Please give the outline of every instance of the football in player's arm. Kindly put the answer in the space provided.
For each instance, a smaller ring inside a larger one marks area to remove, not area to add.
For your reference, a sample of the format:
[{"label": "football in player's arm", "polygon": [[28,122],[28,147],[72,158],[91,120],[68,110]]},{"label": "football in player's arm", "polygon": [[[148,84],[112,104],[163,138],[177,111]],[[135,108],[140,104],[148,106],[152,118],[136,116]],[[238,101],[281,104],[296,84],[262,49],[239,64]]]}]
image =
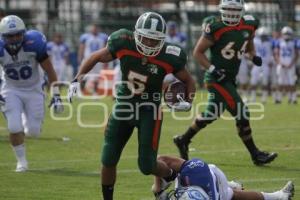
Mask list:
[{"label": "football in player's arm", "polygon": [[[223,113],[225,109],[229,111],[231,115],[235,118],[237,130],[240,137],[250,154],[254,164],[261,165],[269,163],[275,159],[278,154],[260,151],[256,146],[252,137],[249,119],[250,115],[248,110],[237,91],[235,83],[236,76],[238,72],[242,57],[244,53],[248,53],[251,60],[259,67],[262,61],[260,57],[256,56],[253,44],[253,38],[255,31],[258,26],[258,20],[250,15],[243,16],[243,12],[244,8],[243,1],[237,1],[221,0],[220,9],[221,17],[212,16],[204,19],[203,28],[203,33],[195,46],[193,54],[195,58],[206,70],[205,77],[205,81],[209,94],[208,105],[203,113],[196,118],[191,126],[187,129],[185,133],[174,138],[174,143],[178,148],[182,158],[188,159],[188,147],[191,140],[199,131],[214,121]],[[210,58],[206,57],[205,51],[210,50]],[[237,15],[232,15],[233,11]]]},{"label": "football in player's arm", "polygon": [[[8,130],[10,134],[10,140],[16,155],[17,161],[16,172],[22,172],[28,170],[28,164],[25,154],[24,135],[35,136],[40,136],[41,128],[44,116],[44,95],[42,87],[43,83],[43,77],[40,72],[39,64],[48,76],[50,84],[55,84],[57,78],[54,70],[46,51],[46,39],[44,35],[38,31],[32,30],[26,31],[25,25],[22,19],[14,15],[10,15],[3,18],[0,23],[0,32],[1,36],[0,45],[0,64],[3,68],[3,82],[1,86],[0,101],[1,108],[7,122]],[[59,113],[63,111],[63,106],[60,97],[58,87],[53,86],[52,93],[53,94],[50,105],[54,107],[54,112]]]},{"label": "football in player's arm", "polygon": [[[179,47],[165,43],[166,31],[166,23],[158,13],[148,12],[141,15],[137,21],[134,32],[125,29],[121,29],[111,34],[108,40],[108,45],[92,54],[81,66],[79,71],[69,89],[69,101],[78,92],[79,86],[79,82],[85,74],[89,72],[97,62],[105,63],[118,58],[121,64],[122,79],[122,83],[118,85],[116,100],[112,113],[109,118],[105,132],[104,143],[102,153],[102,167],[101,172],[102,188],[102,192],[104,200],[109,200],[113,199],[113,189],[116,179],[116,169],[123,149],[132,134],[135,127],[138,129],[138,165],[141,172],[146,175],[152,174],[164,178],[168,180],[176,175],[165,163],[156,160],[159,142],[162,120],[161,110],[160,106],[163,80],[166,74],[172,73],[186,85],[187,101],[191,104],[195,90],[195,83],[191,76],[185,68],[187,57],[184,51]],[[185,106],[181,108],[177,106],[176,110],[185,109],[190,110]]]}]

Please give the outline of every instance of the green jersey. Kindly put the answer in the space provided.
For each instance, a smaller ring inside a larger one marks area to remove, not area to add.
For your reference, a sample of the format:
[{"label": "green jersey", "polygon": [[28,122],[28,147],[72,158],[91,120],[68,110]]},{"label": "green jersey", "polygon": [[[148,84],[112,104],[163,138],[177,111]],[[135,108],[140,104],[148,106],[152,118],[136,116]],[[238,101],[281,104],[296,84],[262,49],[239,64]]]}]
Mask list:
[{"label": "green jersey", "polygon": [[120,60],[121,71],[122,75],[122,83],[118,86],[117,93],[117,101],[142,102],[149,102],[160,103],[161,100],[163,80],[166,74],[171,73],[176,73],[185,67],[187,59],[186,53],[180,47],[166,43],[164,45],[162,49],[158,55],[154,57],[148,57],[144,56],[137,51],[135,42],[133,32],[125,29],[121,29],[111,34],[108,40],[108,48],[112,55]]},{"label": "green jersey", "polygon": [[[251,15],[244,15],[237,26],[227,26],[222,22],[220,18],[213,16],[208,17],[204,19],[203,24],[203,30],[204,36],[208,38],[214,42],[213,46],[210,47],[210,56],[209,58],[212,64],[218,69],[224,69],[226,73],[227,80],[231,80],[235,81],[236,76],[239,70],[241,59],[246,50],[248,42],[253,39],[255,31],[259,25],[259,21]],[[205,76],[205,80],[209,82],[215,79],[207,72]]]}]

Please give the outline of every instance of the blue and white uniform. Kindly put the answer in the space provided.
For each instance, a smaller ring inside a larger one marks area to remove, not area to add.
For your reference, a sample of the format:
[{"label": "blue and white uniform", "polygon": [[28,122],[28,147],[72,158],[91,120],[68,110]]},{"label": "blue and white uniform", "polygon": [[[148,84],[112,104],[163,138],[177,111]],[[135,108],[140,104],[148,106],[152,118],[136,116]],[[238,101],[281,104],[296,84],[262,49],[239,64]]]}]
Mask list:
[{"label": "blue and white uniform", "polygon": [[[92,53],[100,49],[105,47],[108,39],[108,35],[104,33],[99,33],[96,35],[95,35],[91,33],[86,33],[80,36],[80,43],[85,45],[83,56],[83,61],[87,59]],[[96,74],[98,75],[103,65],[102,63],[97,63],[93,68],[88,74]]]},{"label": "blue and white uniform", "polygon": [[233,190],[229,187],[227,179],[224,173],[217,167],[215,165],[207,164],[203,161],[199,159],[194,159],[187,161],[183,164],[179,173],[180,173],[177,179],[178,183],[177,187],[196,186],[200,187],[207,193],[211,200],[231,200],[233,196]]},{"label": "blue and white uniform", "polygon": [[69,54],[69,48],[67,44],[66,43],[62,43],[58,44],[52,41],[47,43],[47,52],[50,57],[55,71],[57,75],[58,81],[66,81],[66,77],[67,77],[66,73],[67,67],[66,58]]},{"label": "blue and white uniform", "polygon": [[279,64],[277,67],[278,81],[279,85],[286,85],[293,86],[295,85],[296,77],[296,66],[294,65],[287,67],[288,66],[292,63],[295,58],[297,51],[299,51],[300,47],[299,42],[296,41],[298,40],[289,40],[287,41],[283,39],[279,39],[275,44],[275,48],[279,49]]},{"label": "blue and white uniform", "polygon": [[4,41],[0,40],[0,64],[3,68],[2,81],[3,79],[1,94],[6,100],[5,106],[2,108],[8,124],[8,129],[10,133],[15,133],[24,132],[27,134],[38,135],[40,132],[41,126],[44,116],[44,95],[42,87],[44,80],[42,71],[38,64],[48,58],[47,49],[47,42],[45,36],[40,32],[33,30],[29,30],[24,35],[24,40],[20,49],[17,54],[13,56],[9,54],[5,47]]},{"label": "blue and white uniform", "polygon": [[237,82],[242,85],[248,84],[249,80],[249,72],[248,61],[245,57],[244,54],[241,59],[241,61],[239,71],[237,75]]},{"label": "blue and white uniform", "polygon": [[270,37],[269,39],[264,41],[259,37],[255,37],[254,40],[254,44],[256,52],[256,55],[261,57],[262,59],[262,66],[256,66],[254,65],[251,71],[251,77],[250,84],[253,85],[257,85],[260,81],[264,86],[268,85],[270,79],[273,85],[275,81],[276,82],[276,71],[274,66],[273,65],[273,59],[274,61],[273,53],[272,40]]}]

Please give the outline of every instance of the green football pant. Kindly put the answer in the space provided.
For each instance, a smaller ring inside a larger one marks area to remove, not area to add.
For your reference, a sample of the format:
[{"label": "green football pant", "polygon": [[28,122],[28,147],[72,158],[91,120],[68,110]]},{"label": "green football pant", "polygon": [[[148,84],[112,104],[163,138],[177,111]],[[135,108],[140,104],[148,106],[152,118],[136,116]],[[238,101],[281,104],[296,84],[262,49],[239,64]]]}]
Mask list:
[{"label": "green football pant", "polygon": [[[146,105],[132,111],[129,111],[128,106],[119,104],[116,104],[112,113],[109,118],[107,126],[105,132],[105,138],[102,153],[102,164],[107,167],[112,166],[116,166],[119,161],[122,151],[132,134],[135,127],[137,127],[138,131],[138,162],[139,168],[143,174],[147,175],[152,173],[156,166],[156,161],[161,129],[162,119],[162,114],[156,106],[152,106]],[[127,112],[123,112],[126,108]]]}]

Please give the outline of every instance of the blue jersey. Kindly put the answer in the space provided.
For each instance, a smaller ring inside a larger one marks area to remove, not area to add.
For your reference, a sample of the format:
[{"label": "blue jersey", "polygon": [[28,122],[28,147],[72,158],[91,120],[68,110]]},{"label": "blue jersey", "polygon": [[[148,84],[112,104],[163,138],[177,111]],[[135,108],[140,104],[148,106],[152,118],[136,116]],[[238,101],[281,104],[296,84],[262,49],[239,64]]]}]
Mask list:
[{"label": "blue jersey", "polygon": [[286,65],[287,66],[291,64],[295,58],[296,55],[300,48],[299,46],[299,42],[295,39],[296,40],[290,40],[278,39],[280,40],[276,40],[273,45],[275,45],[273,46],[279,50],[279,54],[280,64]]},{"label": "blue jersey", "polygon": [[50,57],[51,57],[51,61],[55,69],[56,68],[61,68],[65,66],[66,64],[66,57],[67,57],[69,53],[69,49],[67,44],[66,43],[62,43],[58,44],[52,41],[47,43],[47,52]]},{"label": "blue jersey", "polygon": [[98,50],[102,48],[106,45],[108,37],[107,35],[103,33],[99,33],[96,35],[90,33],[86,33],[80,36],[80,43],[85,45],[84,53],[83,54],[83,58],[85,59],[89,57],[93,52]]},{"label": "blue jersey", "polygon": [[48,58],[47,49],[47,43],[46,39],[44,35],[38,31],[34,30],[28,30],[24,35],[24,40],[20,49],[17,54],[12,56],[8,52],[5,47],[5,42],[2,40],[0,40],[0,64],[3,68],[3,72],[2,77],[3,80],[2,89],[17,89],[26,90],[36,88],[41,88],[43,80],[42,73],[39,64]]},{"label": "blue jersey", "polygon": [[203,161],[199,159],[191,159],[193,160],[186,161],[182,166],[180,172],[180,176],[179,174],[178,179],[179,185],[180,185],[184,187],[189,186],[198,186],[202,188],[208,195],[210,199],[215,200],[216,198],[215,189],[216,187],[213,176],[210,169],[208,164],[207,164]]}]

